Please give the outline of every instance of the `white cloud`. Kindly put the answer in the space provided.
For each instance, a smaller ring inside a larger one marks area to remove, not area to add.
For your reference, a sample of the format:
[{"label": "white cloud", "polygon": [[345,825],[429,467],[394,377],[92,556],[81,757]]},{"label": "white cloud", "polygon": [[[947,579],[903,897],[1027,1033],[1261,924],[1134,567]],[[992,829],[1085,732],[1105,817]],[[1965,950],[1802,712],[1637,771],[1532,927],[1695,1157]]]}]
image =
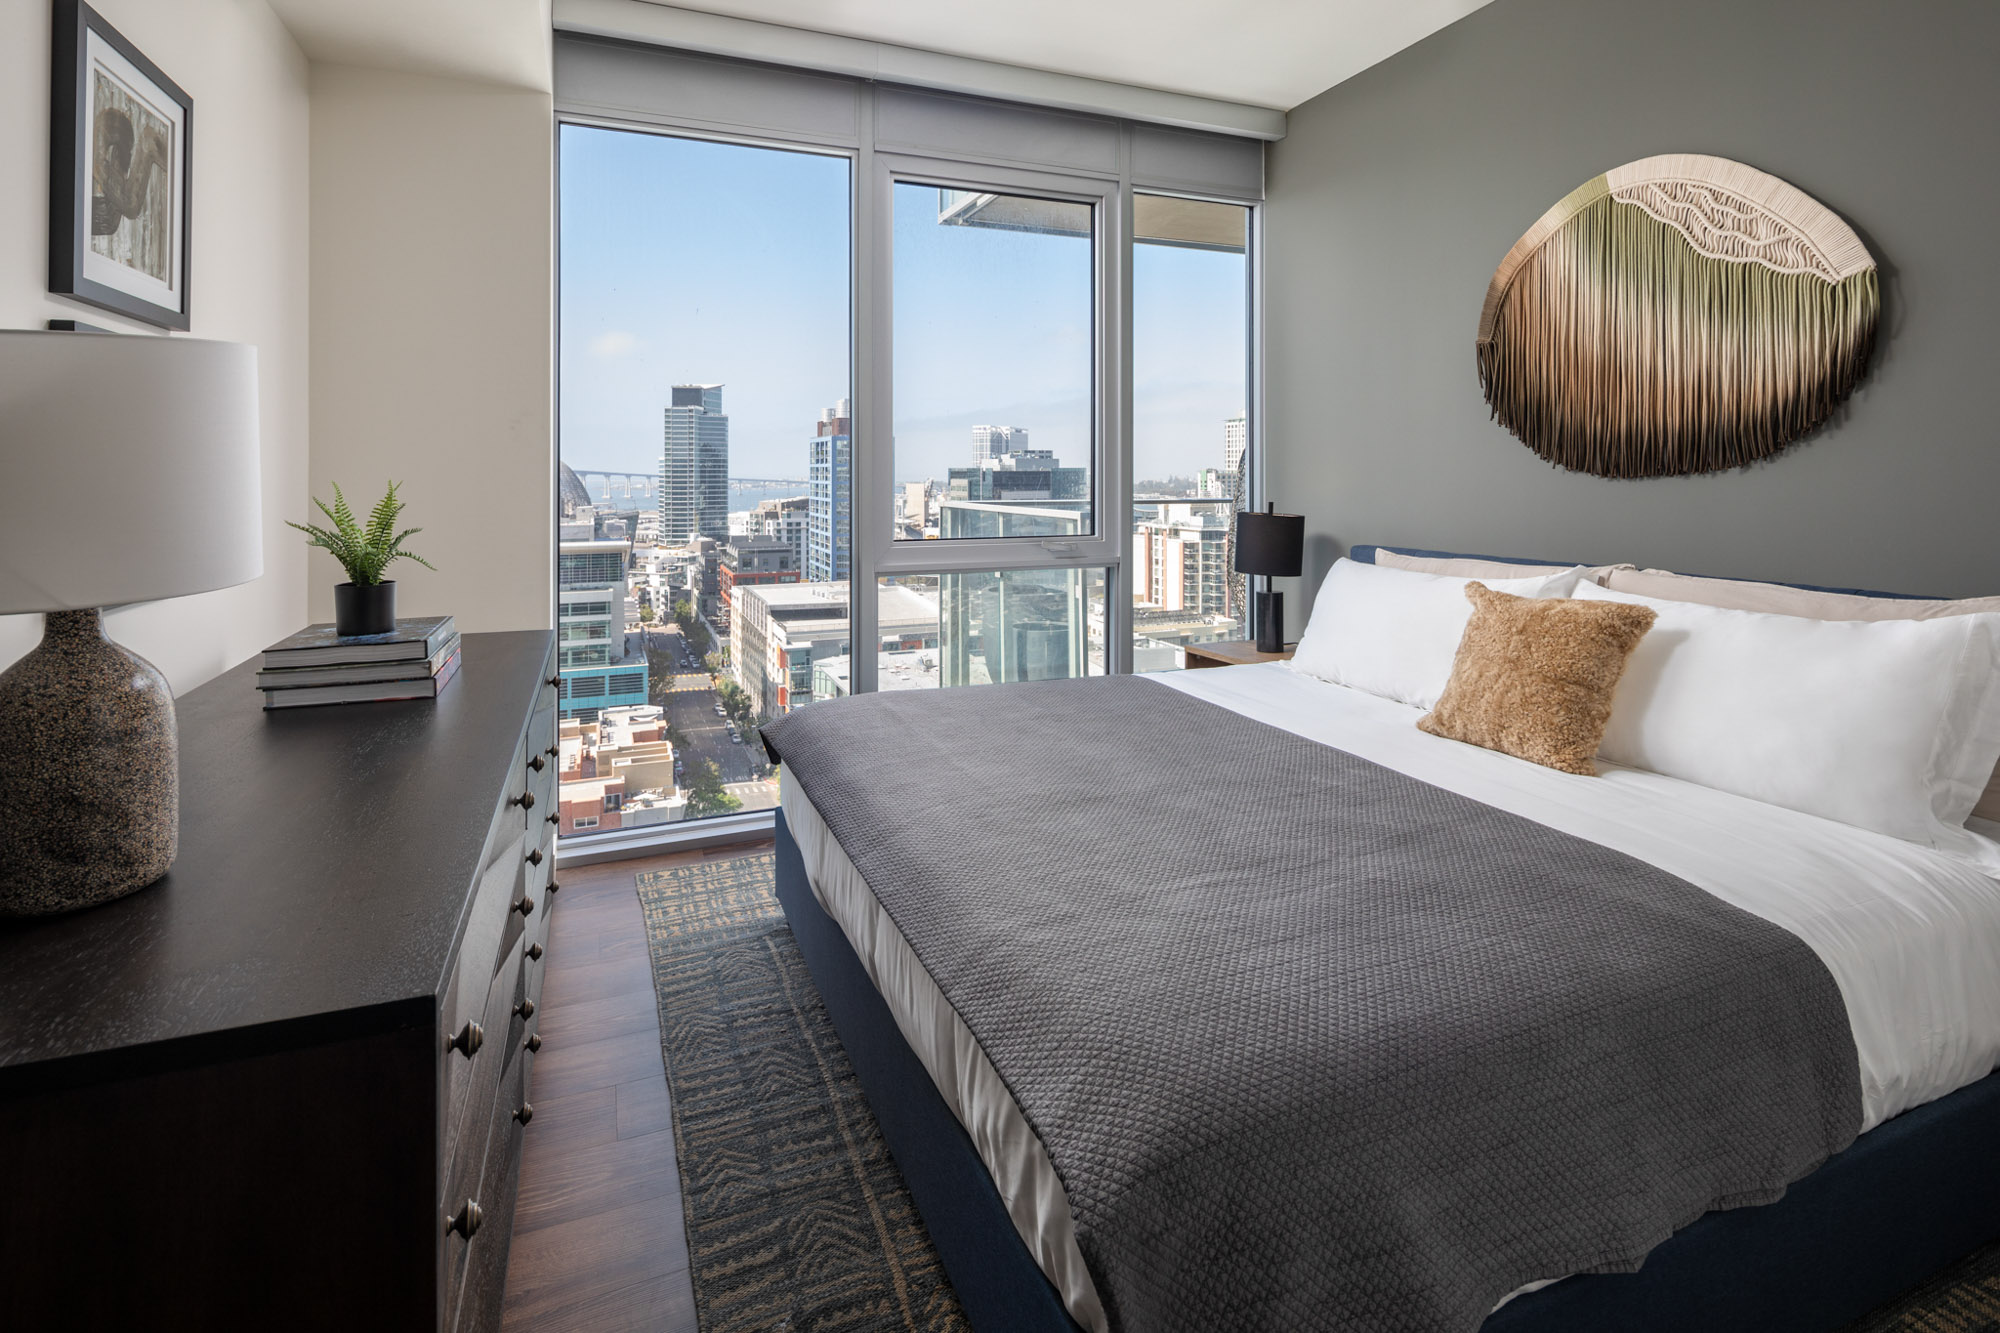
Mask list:
[{"label": "white cloud", "polygon": [[596,336],[589,341],[588,348],[593,355],[605,358],[618,357],[633,349],[638,341],[629,333],[621,331],[611,331]]}]

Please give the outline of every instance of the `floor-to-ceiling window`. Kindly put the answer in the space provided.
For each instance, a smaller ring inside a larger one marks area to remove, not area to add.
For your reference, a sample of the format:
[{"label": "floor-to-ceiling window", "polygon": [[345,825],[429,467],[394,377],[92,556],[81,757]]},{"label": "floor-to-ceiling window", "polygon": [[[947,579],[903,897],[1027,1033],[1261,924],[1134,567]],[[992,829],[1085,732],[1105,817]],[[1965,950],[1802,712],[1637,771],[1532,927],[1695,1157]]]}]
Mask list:
[{"label": "floor-to-ceiling window", "polygon": [[811,687],[813,659],[846,653],[851,346],[851,160],[847,157],[570,123],[561,127],[558,624],[560,667],[560,833],[603,833],[773,807],[777,787],[757,729]]},{"label": "floor-to-ceiling window", "polygon": [[[1102,197],[1044,197],[892,176],[891,342],[895,542],[1058,544],[1099,532],[1098,459],[1103,447],[1099,398]],[[1049,562],[1039,568],[923,570],[883,576],[879,591],[878,689],[999,683],[1103,673],[1104,572]],[[903,627],[933,604],[936,635],[923,641]]]},{"label": "floor-to-ceiling window", "polygon": [[1185,643],[1249,635],[1242,580],[1230,570],[1234,511],[1254,498],[1253,246],[1262,154],[1256,143],[1056,110],[565,38],[558,41],[561,225],[561,633],[564,655],[564,832],[671,825],[771,806],[777,793],[756,730],[779,715],[859,691],[992,685],[1178,666]]},{"label": "floor-to-ceiling window", "polygon": [[1133,474],[1131,575],[1133,670],[1141,672],[1181,668],[1186,644],[1248,637],[1247,579],[1234,571],[1234,517],[1250,497],[1249,415],[1251,286],[1249,206],[1139,192],[1133,197]]}]

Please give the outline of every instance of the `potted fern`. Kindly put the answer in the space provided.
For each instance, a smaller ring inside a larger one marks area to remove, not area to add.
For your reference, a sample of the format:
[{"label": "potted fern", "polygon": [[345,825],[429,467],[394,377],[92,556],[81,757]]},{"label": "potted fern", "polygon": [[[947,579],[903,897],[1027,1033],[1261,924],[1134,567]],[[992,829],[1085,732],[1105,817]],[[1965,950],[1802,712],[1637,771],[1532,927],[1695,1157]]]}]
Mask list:
[{"label": "potted fern", "polygon": [[384,570],[397,559],[408,559],[434,570],[428,561],[401,546],[405,539],[421,531],[420,527],[397,530],[396,524],[405,503],[397,497],[397,483],[389,482],[385,496],[375,505],[365,525],[356,520],[338,485],[334,484],[335,502],[331,507],[314,496],[314,502],[333,526],[286,522],[307,535],[308,545],[325,549],[341,564],[350,581],[335,586],[335,630],[340,637],[386,634],[395,631],[395,580],[382,578]]}]

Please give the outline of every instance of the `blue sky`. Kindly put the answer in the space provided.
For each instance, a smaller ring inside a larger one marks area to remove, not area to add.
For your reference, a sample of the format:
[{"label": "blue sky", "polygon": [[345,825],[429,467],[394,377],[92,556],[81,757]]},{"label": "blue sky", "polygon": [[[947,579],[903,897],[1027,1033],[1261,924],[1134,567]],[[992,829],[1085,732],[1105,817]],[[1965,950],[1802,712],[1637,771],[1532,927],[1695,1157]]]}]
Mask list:
[{"label": "blue sky", "polygon": [[[667,387],[677,382],[722,382],[730,423],[733,476],[803,477],[806,444],[820,411],[849,392],[849,164],[846,159],[566,125],[562,130],[560,423],[563,458],[574,466],[656,472]],[[1025,425],[1033,442],[1080,464],[1088,443],[1090,355],[1087,240],[936,224],[935,192],[901,188],[896,212],[897,480],[937,477],[970,459],[970,425]],[[1135,466],[1140,478],[1221,465],[1223,419],[1242,410],[1244,391],[1244,259],[1240,256],[1143,245],[1135,256]]]}]

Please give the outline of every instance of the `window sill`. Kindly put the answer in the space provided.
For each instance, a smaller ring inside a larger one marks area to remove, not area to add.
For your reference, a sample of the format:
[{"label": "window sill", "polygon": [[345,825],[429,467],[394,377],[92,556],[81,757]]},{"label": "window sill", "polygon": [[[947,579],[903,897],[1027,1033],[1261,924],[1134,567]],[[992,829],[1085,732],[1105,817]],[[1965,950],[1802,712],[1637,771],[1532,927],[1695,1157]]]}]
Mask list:
[{"label": "window sill", "polygon": [[585,865],[644,857],[666,852],[761,841],[772,837],[775,827],[775,809],[763,809],[674,824],[654,825],[592,833],[556,841],[557,865]]}]

